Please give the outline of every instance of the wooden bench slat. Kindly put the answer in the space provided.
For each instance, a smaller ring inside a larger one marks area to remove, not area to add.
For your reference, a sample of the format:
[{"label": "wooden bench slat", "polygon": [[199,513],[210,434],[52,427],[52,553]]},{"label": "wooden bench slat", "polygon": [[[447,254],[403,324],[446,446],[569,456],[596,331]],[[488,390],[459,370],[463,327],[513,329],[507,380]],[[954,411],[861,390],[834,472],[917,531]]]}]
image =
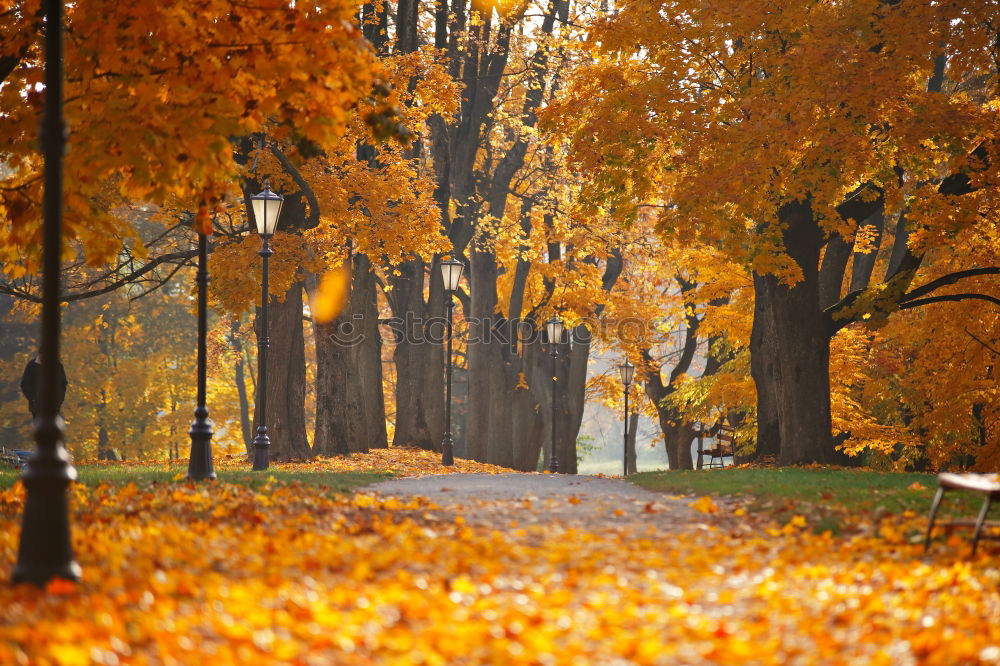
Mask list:
[{"label": "wooden bench slat", "polygon": [[986,475],[976,474],[967,474],[941,473],[938,477],[938,481],[940,486],[947,489],[959,489],[972,491],[987,494],[995,498],[1000,497],[1000,482],[994,481]]}]

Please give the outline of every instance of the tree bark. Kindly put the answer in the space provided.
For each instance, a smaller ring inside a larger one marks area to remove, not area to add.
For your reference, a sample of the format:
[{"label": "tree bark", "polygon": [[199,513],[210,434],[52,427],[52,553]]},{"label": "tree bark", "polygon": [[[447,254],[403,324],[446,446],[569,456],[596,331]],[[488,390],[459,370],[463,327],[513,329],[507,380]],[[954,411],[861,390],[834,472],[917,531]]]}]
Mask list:
[{"label": "tree bark", "polygon": [[252,372],[239,336],[240,318],[233,319],[229,339],[238,358],[235,364],[235,384],[237,389],[240,412],[241,433],[248,458],[252,452],[253,432],[251,422],[249,398],[247,387],[247,372]]},{"label": "tree bark", "polygon": [[343,455],[354,452],[366,452],[373,447],[387,446],[384,413],[384,398],[382,393],[381,340],[379,336],[375,282],[367,256],[357,254],[353,260],[352,283],[348,306],[334,322],[316,325],[316,349],[317,361],[316,380],[317,412],[313,450],[316,455]]},{"label": "tree bark", "polygon": [[245,376],[244,359],[242,353],[239,353],[239,357],[235,365],[235,383],[238,395],[240,413],[241,433],[247,454],[250,455],[252,439],[251,434],[251,425],[249,409],[249,402]]},{"label": "tree bark", "polygon": [[[393,356],[396,367],[396,419],[393,446],[411,446],[439,452],[444,431],[444,366],[443,339],[438,339],[444,325],[429,327],[427,322],[436,321],[443,325],[444,307],[443,292],[436,262],[430,266],[429,300],[424,299],[425,263],[418,258],[397,266],[399,273],[392,281],[393,288],[388,295],[394,317],[392,326],[395,344]],[[429,339],[428,334],[433,332],[434,336]]]},{"label": "tree bark", "polygon": [[[269,459],[277,461],[310,458],[311,452],[306,433],[304,408],[306,379],[303,326],[303,284],[295,281],[287,291],[283,300],[272,298],[269,304],[268,314],[270,345],[268,352],[267,427],[270,443]],[[253,430],[257,431],[259,413],[255,413]],[[258,316],[256,331],[259,339],[260,333]]]},{"label": "tree bark", "polygon": [[499,345],[493,338],[492,327],[495,321],[497,304],[496,285],[498,274],[495,255],[475,247],[471,255],[471,319],[467,344],[469,372],[468,455],[475,460],[485,462],[489,456],[492,420],[491,413],[498,394],[493,391],[502,388],[494,385],[496,376],[492,372],[500,360],[497,353]]},{"label": "tree bark", "polygon": [[802,271],[802,279],[791,288],[772,275],[757,276],[755,280],[755,313],[763,313],[765,322],[774,324],[769,335],[751,335],[751,359],[758,369],[773,365],[773,373],[754,373],[758,388],[758,400],[776,398],[780,449],[779,460],[782,465],[832,462],[833,454],[829,375],[829,337],[826,331],[826,319],[820,304],[818,263],[823,234],[815,219],[809,201],[786,203],[779,211],[785,249]]},{"label": "tree bark", "polygon": [[[776,360],[773,354],[766,352],[776,338],[775,326],[772,313],[766,306],[766,301],[762,298],[755,298],[750,344],[751,362],[751,374],[755,384],[757,399],[757,426],[755,456],[776,456],[780,453],[781,447],[777,389],[778,385]],[[768,277],[754,273],[753,278],[755,294],[763,294],[765,290],[764,282]]]},{"label": "tree bark", "polygon": [[371,263],[367,256],[359,255],[355,259],[354,275],[356,280],[352,291],[352,301],[357,303],[356,308],[359,311],[363,338],[357,349],[357,363],[356,368],[366,433],[365,450],[372,448],[388,448],[385,409],[385,400],[383,384],[382,339],[379,327],[378,287],[374,274],[371,269]]},{"label": "tree bark", "polygon": [[[518,379],[513,392],[512,468],[523,471],[535,471],[543,447],[547,447],[550,438],[551,390],[551,360],[545,352],[540,342],[536,340],[522,345],[521,368],[518,372]],[[524,373],[526,388],[520,385],[520,372]]]},{"label": "tree bark", "polygon": [[569,464],[566,467],[565,472],[574,474],[578,472],[577,464],[576,443],[582,423],[586,400],[586,384],[589,362],[591,333],[584,325],[575,328],[566,358],[564,368],[566,389],[565,416],[562,430],[560,455],[565,450]]}]

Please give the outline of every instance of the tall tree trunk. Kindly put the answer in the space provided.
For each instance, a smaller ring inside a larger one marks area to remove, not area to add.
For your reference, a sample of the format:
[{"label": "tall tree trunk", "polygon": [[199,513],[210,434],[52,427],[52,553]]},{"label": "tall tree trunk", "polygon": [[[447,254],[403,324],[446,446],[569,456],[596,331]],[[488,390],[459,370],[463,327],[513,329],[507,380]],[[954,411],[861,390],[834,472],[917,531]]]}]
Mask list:
[{"label": "tall tree trunk", "polygon": [[[551,395],[551,360],[539,340],[526,341],[522,346],[519,369],[513,395],[512,468],[524,471],[535,471],[541,451],[548,446],[550,434]],[[524,383],[520,382],[523,374]]]},{"label": "tall tree trunk", "polygon": [[758,387],[758,399],[762,396],[776,396],[780,447],[779,461],[782,465],[832,462],[833,454],[829,375],[829,338],[824,314],[820,307],[818,264],[823,235],[808,202],[793,202],[783,206],[779,212],[786,251],[802,270],[802,279],[790,288],[771,274],[755,279],[755,312],[761,312],[774,325],[769,335],[751,336],[751,358],[757,357],[756,364],[774,365],[774,374],[763,376]]},{"label": "tall tree trunk", "polygon": [[342,455],[354,452],[367,452],[370,447],[387,447],[381,365],[381,340],[379,335],[375,283],[368,258],[358,254],[353,261],[352,283],[349,304],[338,318],[329,324],[316,324],[317,386],[317,413],[313,450],[315,454]]},{"label": "tall tree trunk", "polygon": [[[103,423],[99,425],[98,432],[98,459],[103,460],[108,459],[109,451],[109,435],[107,430]],[[174,445],[171,446],[170,450],[172,459],[174,456]],[[175,437],[173,441],[177,441]]]},{"label": "tall tree trunk", "polygon": [[657,409],[659,423],[664,439],[664,445],[668,460],[668,465],[671,470],[686,469],[694,469],[694,462],[691,450],[692,445],[697,435],[698,429],[695,424],[682,422],[680,413],[673,408]]},{"label": "tall tree trunk", "polygon": [[664,438],[664,445],[669,469],[672,470],[680,469],[680,461],[676,444],[673,437],[674,425],[668,413],[669,410],[663,410],[657,409],[658,420],[662,434]]},{"label": "tall tree trunk", "polygon": [[[772,314],[763,298],[757,298],[755,302],[750,343],[751,357],[751,375],[756,386],[757,428],[755,456],[777,456],[781,449],[778,407],[779,396],[777,394],[778,383],[776,358],[768,350],[776,339],[776,334]],[[765,276],[754,273],[753,278],[756,295],[765,293],[764,281],[768,279],[774,280],[773,276]]]},{"label": "tall tree trunk", "polygon": [[355,359],[354,349],[348,344],[344,344],[341,337],[344,333],[343,322],[354,323],[349,311],[330,323],[316,325],[316,380],[317,412],[313,448],[316,455],[347,455],[364,440],[364,427],[355,384],[350,380]]},{"label": "tall tree trunk", "polygon": [[[396,368],[396,419],[393,446],[411,446],[439,452],[444,430],[444,359],[442,340],[428,338],[428,321],[436,317],[438,322],[445,315],[441,281],[436,264],[431,265],[429,301],[424,300],[425,263],[415,258],[398,266],[399,275],[393,279],[389,300],[393,312],[395,343],[393,358]],[[443,327],[435,327],[435,335]]]},{"label": "tall tree trunk", "polygon": [[235,383],[238,395],[240,413],[241,433],[247,455],[251,454],[252,435],[250,413],[249,401],[246,382],[245,358],[240,344],[236,342],[234,336],[235,349],[238,355],[238,359],[235,365]]},{"label": "tall tree trunk", "polygon": [[[578,473],[576,443],[582,423],[586,399],[586,382],[588,371],[591,333],[582,324],[573,330],[572,341],[564,358],[561,379],[565,382],[564,415],[559,430],[560,454],[560,471],[573,474]],[[566,462],[565,467],[563,463],[564,454]]]},{"label": "tall tree trunk", "polygon": [[496,290],[497,271],[496,258],[491,252],[474,248],[472,253],[470,282],[471,292],[471,304],[469,338],[467,342],[469,373],[469,398],[467,451],[471,459],[486,462],[489,456],[492,432],[492,410],[500,394],[493,392],[502,388],[495,385],[497,376],[494,372],[496,365],[503,361],[498,356],[498,343],[493,338],[492,327],[496,318],[497,297]]},{"label": "tall tree trunk", "polygon": [[360,320],[364,338],[357,348],[357,362],[356,369],[360,385],[358,387],[364,411],[367,438],[365,444],[365,448],[388,448],[385,408],[385,400],[383,388],[382,339],[379,324],[378,291],[375,276],[371,269],[370,260],[362,254],[355,260],[355,273],[357,280],[352,297],[359,300],[357,308],[360,312]]},{"label": "tall tree trunk", "polygon": [[[271,299],[268,308],[268,319],[270,346],[268,352],[267,365],[267,429],[270,440],[270,460],[307,459],[312,455],[307,438],[304,412],[306,380],[303,326],[303,284],[296,281],[287,291],[283,300]],[[255,432],[259,424],[259,413],[255,413],[253,428]],[[259,316],[255,326],[259,340]]]},{"label": "tall tree trunk", "polygon": [[689,470],[694,468],[692,452],[692,445],[697,435],[698,430],[693,423],[683,423],[677,427],[673,436],[673,441],[677,452],[678,468]]},{"label": "tall tree trunk", "polygon": [[491,412],[491,426],[490,441],[486,457],[489,463],[509,468],[514,464],[513,438],[514,402],[509,399],[516,388],[519,363],[515,363],[499,350],[492,349],[491,354],[499,358],[499,362],[494,364],[490,373],[490,382],[495,387],[493,396],[503,395],[503,399],[495,400]]}]

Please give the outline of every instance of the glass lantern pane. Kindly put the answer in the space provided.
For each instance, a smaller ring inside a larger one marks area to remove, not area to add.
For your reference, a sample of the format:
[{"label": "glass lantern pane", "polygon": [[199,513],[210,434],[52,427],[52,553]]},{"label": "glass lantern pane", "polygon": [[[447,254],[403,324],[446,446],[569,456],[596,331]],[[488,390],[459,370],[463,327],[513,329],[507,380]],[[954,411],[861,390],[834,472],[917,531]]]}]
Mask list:
[{"label": "glass lantern pane", "polygon": [[266,218],[265,211],[268,201],[262,199],[252,198],[252,203],[253,211],[258,234],[264,235],[268,233],[266,226]]},{"label": "glass lantern pane", "polygon": [[551,319],[547,324],[547,330],[549,342],[561,343],[563,329],[563,325],[561,321],[557,319]]},{"label": "glass lantern pane", "polygon": [[442,276],[445,290],[454,291],[458,288],[462,271],[464,267],[460,262],[446,261],[441,263]]}]

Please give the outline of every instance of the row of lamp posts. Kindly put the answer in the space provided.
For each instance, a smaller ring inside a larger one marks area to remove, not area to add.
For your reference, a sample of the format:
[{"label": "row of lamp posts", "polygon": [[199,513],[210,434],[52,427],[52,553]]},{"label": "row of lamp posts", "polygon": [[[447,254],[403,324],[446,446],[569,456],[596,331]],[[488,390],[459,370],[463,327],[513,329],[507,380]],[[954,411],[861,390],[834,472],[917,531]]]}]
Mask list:
[{"label": "row of lamp posts", "polygon": [[[258,351],[258,430],[252,445],[254,471],[268,470],[270,441],[267,431],[266,423],[267,351],[269,347],[268,327],[269,275],[269,258],[273,253],[269,242],[275,231],[283,202],[283,196],[270,191],[269,182],[265,181],[264,191],[250,197],[255,225],[263,243],[259,254],[262,258],[262,287],[259,346]],[[216,479],[213,465],[211,446],[212,430],[206,401],[207,347],[206,343],[207,327],[207,289],[209,281],[207,266],[207,234],[199,232],[199,247],[197,276],[198,296],[197,404],[195,414],[195,421],[190,431],[191,445],[188,473],[188,480]]]},{"label": "row of lamp posts", "polygon": [[[454,464],[454,443],[451,414],[452,406],[452,354],[454,295],[458,289],[464,267],[463,263],[453,258],[448,258],[439,263],[443,285],[446,296],[446,335],[447,339],[446,364],[446,419],[445,430],[442,441],[442,465],[449,466]],[[548,471],[556,474],[559,470],[557,447],[557,394],[559,346],[562,340],[564,329],[563,321],[559,317],[554,315],[545,324],[547,338],[549,342],[549,351],[552,358],[551,442]],[[624,424],[623,475],[628,475],[629,405],[628,407],[629,388],[634,376],[635,367],[627,360],[618,368],[624,388]]]},{"label": "row of lamp posts", "polygon": [[[70,463],[64,441],[64,425],[58,411],[61,322],[60,274],[62,242],[63,170],[66,136],[63,114],[63,0],[43,0],[42,9],[47,27],[44,38],[45,63],[44,68],[45,91],[41,129],[41,146],[44,160],[42,309],[40,339],[41,378],[39,395],[40,411],[34,425],[35,452],[22,475],[26,496],[16,565],[12,573],[13,583],[26,582],[43,585],[53,578],[78,580],[82,573],[72,550],[67,489],[78,473]],[[197,407],[190,435],[192,442],[188,474],[190,479],[214,479],[211,446],[212,430],[206,403],[208,246],[207,234],[199,230],[197,283],[198,297]],[[259,448],[255,449],[254,468],[266,469],[268,443],[264,418],[267,335],[267,259],[271,253],[268,242],[274,231],[283,199],[265,186],[265,191],[251,198],[258,230],[264,241],[262,332],[260,364],[261,426],[258,434]]]},{"label": "row of lamp posts", "polygon": [[[447,339],[446,364],[446,417],[445,430],[442,441],[442,465],[449,466],[454,464],[454,443],[451,414],[452,408],[452,354],[454,297],[459,285],[464,267],[463,263],[453,258],[448,258],[439,263],[444,290],[446,294],[446,335]],[[557,448],[557,401],[556,397],[559,344],[562,338],[564,327],[562,320],[558,316],[554,316],[546,322],[546,330],[552,362],[552,415],[551,446],[549,460],[549,471],[555,473],[559,471]]]}]

